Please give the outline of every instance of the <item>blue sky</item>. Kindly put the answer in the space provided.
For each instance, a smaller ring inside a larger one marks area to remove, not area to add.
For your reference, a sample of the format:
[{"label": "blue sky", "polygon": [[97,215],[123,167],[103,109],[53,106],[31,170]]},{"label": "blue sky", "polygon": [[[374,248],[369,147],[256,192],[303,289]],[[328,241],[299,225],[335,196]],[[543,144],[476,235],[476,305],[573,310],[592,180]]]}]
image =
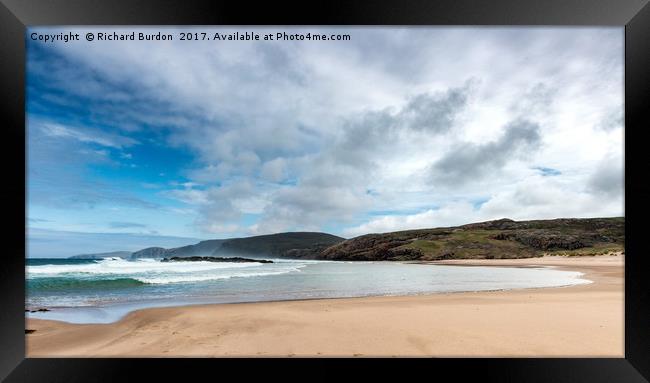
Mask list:
[{"label": "blue sky", "polygon": [[[329,28],[327,32],[351,34],[351,41],[325,42],[180,42],[42,42],[30,40],[31,32],[47,33],[101,31],[93,28],[31,28],[27,35],[28,246],[30,256],[59,256],[115,250],[134,250],[151,245],[178,246],[210,238],[222,238],[300,230],[328,232],[347,237],[373,232],[453,225],[498,218],[528,219],[623,215],[623,49],[623,28]],[[235,31],[212,28],[187,28],[183,30]],[[102,28],[106,31],[132,31],[128,28]],[[290,29],[268,27],[259,33]],[[320,32],[312,27],[301,32]],[[173,34],[181,30],[162,28]]]}]

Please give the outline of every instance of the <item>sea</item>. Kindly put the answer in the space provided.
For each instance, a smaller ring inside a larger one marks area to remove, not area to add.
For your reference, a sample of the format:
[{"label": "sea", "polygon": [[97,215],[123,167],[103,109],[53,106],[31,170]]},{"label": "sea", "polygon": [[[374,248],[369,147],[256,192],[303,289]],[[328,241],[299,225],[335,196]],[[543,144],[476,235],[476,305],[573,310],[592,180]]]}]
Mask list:
[{"label": "sea", "polygon": [[214,303],[233,303],[267,301],[376,296],[407,295],[565,286],[588,283],[579,272],[559,270],[550,267],[542,268],[486,267],[475,266],[469,267],[393,262],[350,262],[278,259],[268,258],[274,263],[221,263],[204,261],[194,262],[162,262],[156,259],[127,260],[119,258],[108,258],[97,260],[69,259],[41,259],[26,259],[26,316],[37,318],[58,320],[73,323],[110,323],[118,320],[132,311],[144,308]]}]

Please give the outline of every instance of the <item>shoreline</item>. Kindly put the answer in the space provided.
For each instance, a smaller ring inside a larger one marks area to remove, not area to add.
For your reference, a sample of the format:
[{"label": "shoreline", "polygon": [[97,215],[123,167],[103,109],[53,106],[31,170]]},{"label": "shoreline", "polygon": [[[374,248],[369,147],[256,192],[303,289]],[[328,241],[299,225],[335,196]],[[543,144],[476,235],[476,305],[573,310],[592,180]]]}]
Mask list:
[{"label": "shoreline", "polygon": [[[139,311],[160,308],[182,308],[198,306],[225,305],[250,304],[288,302],[296,302],[326,300],[390,297],[407,297],[446,294],[480,293],[485,292],[500,292],[522,290],[560,288],[567,288],[592,283],[594,281],[584,278],[585,274],[579,271],[580,275],[576,278],[587,282],[550,286],[500,288],[481,290],[436,291],[422,292],[415,292],[403,294],[366,295],[352,296],[276,299],[251,301],[224,302],[196,301],[178,302],[147,305],[128,311],[116,319],[109,322],[73,322],[56,319],[31,317],[25,319],[56,322],[66,324],[114,324],[122,320],[130,314]],[[539,269],[550,268],[558,269],[556,266],[507,264],[487,264],[479,263],[484,260],[476,260],[460,259],[462,260],[438,261],[370,261],[373,262],[398,263],[416,265],[432,265],[478,267],[521,268],[535,268]],[[55,311],[80,308],[76,306],[40,306],[37,308],[49,311]],[[81,308],[90,309],[101,309],[101,307],[89,306]],[[578,272],[567,268],[560,268],[561,271]],[[511,260],[520,261],[539,258],[524,258]],[[502,262],[510,261],[510,259],[496,260]],[[123,305],[129,306],[129,303]]]},{"label": "shoreline", "polygon": [[106,324],[73,324],[57,321],[26,318],[26,328],[37,330],[26,336],[27,357],[78,356],[315,356],[586,356],[619,357],[623,356],[623,255],[588,257],[549,257],[503,260],[453,260],[416,263],[464,266],[540,267],[551,266],[563,270],[580,272],[593,283],[564,286],[467,292],[450,292],[392,296],[378,296],[192,305],[141,309],[131,312],[118,321]]}]

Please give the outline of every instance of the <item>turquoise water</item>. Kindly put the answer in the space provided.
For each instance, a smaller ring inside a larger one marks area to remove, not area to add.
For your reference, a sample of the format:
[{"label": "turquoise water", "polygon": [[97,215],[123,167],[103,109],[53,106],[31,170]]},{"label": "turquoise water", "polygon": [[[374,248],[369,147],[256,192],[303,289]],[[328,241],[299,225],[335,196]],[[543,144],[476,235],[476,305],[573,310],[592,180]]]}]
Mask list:
[{"label": "turquoise water", "polygon": [[434,293],[563,286],[590,282],[579,278],[581,273],[543,268],[468,267],[381,262],[339,262],[273,259],[274,263],[161,262],[153,259],[130,261],[114,258],[101,260],[29,259],[26,266],[27,309],[47,308],[52,311],[28,313],[31,317],[60,320],[76,323],[106,323],[115,321],[131,311],[142,308],[207,303],[229,303],[263,301]]}]

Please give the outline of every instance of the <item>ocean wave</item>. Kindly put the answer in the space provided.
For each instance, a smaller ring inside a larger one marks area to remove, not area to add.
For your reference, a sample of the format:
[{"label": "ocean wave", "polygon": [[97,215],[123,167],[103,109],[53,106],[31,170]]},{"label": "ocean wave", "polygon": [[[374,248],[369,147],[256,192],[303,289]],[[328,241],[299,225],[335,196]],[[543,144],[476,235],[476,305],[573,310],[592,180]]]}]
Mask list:
[{"label": "ocean wave", "polygon": [[225,280],[233,278],[242,278],[259,277],[284,274],[299,271],[309,263],[302,262],[265,264],[259,263],[218,263],[205,261],[195,262],[162,262],[152,259],[129,261],[121,259],[104,259],[93,263],[57,265],[49,265],[28,266],[27,273],[27,287],[29,291],[99,289],[109,289],[133,287],[144,285],[158,285]]},{"label": "ocean wave", "polygon": [[63,290],[83,290],[102,289],[100,290],[110,289],[127,288],[145,285],[145,282],[132,278],[98,279],[55,278],[42,278],[30,280],[27,281],[27,288],[30,290],[46,290],[50,291]]},{"label": "ocean wave", "polygon": [[274,270],[255,272],[233,272],[224,274],[180,275],[159,274],[157,275],[146,275],[111,279],[103,278],[94,279],[88,278],[60,277],[50,277],[31,279],[27,281],[27,286],[29,290],[37,291],[38,290],[68,290],[85,289],[89,290],[94,289],[111,289],[135,287],[150,284],[167,284],[201,282],[230,279],[233,278],[242,278],[277,275],[300,271],[301,265],[294,267]]},{"label": "ocean wave", "polygon": [[224,280],[234,278],[243,278],[265,276],[285,274],[297,271],[300,271],[298,266],[294,268],[273,271],[259,272],[246,272],[216,275],[195,275],[173,276],[135,277],[135,279],[147,284],[161,284],[184,283]]},{"label": "ocean wave", "polygon": [[227,269],[237,269],[255,267],[259,267],[265,264],[260,263],[221,263],[205,261],[195,262],[162,262],[152,259],[146,259],[133,261],[129,261],[121,259],[105,259],[92,263],[56,265],[49,264],[45,265],[30,265],[26,267],[27,277],[52,276],[64,274],[134,274],[152,272],[191,273]]}]

